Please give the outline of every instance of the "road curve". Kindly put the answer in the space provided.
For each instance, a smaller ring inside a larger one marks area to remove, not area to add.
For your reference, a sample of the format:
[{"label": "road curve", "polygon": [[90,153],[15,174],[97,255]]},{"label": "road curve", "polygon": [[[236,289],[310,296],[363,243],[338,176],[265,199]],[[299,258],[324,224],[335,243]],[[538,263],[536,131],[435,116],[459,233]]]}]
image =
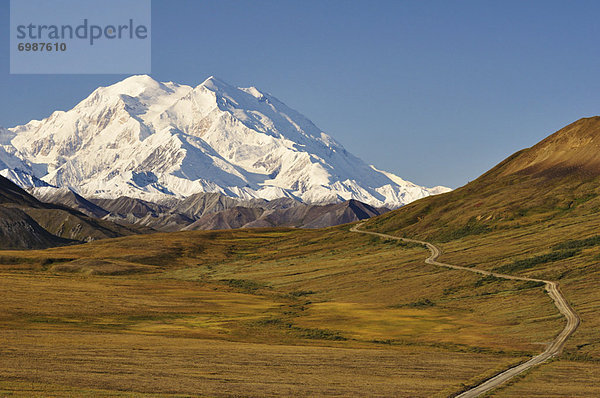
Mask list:
[{"label": "road curve", "polygon": [[541,279],[529,278],[497,273],[488,271],[449,264],[436,261],[441,254],[441,250],[436,246],[428,242],[405,238],[398,237],[386,234],[360,230],[359,228],[365,223],[361,223],[352,227],[349,231],[377,236],[388,239],[393,239],[420,244],[425,246],[430,250],[431,254],[424,262],[428,264],[476,273],[488,276],[491,275],[498,278],[527,281],[541,282],[545,284],[545,291],[551,297],[561,314],[565,316],[567,322],[564,328],[553,341],[548,344],[545,351],[527,361],[505,371],[456,396],[456,398],[469,398],[476,397],[497,387],[528,369],[538,365],[555,356],[560,354],[567,339],[579,326],[580,319],[576,312],[574,311],[560,291],[556,282]]}]

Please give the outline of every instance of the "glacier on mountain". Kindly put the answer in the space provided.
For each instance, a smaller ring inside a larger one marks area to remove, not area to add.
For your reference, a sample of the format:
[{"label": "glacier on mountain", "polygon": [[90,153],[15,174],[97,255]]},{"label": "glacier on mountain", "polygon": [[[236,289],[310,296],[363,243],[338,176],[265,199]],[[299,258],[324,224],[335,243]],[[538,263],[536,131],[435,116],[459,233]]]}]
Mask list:
[{"label": "glacier on mountain", "polygon": [[155,81],[148,75],[130,77],[109,87],[100,87],[69,111],[56,111],[46,119],[7,129],[0,129],[0,173],[24,187],[41,186],[66,187],[85,197],[113,198],[127,196],[158,202],[168,197],[183,198],[199,192],[215,192],[242,199],[291,197],[308,203],[328,203],[354,199],[376,206],[398,207],[422,197],[447,191],[445,187],[425,188],[404,180],[393,174],[378,170],[346,151],[342,145],[324,133],[309,120],[274,97],[255,88],[236,88],[212,76],[196,87]]}]

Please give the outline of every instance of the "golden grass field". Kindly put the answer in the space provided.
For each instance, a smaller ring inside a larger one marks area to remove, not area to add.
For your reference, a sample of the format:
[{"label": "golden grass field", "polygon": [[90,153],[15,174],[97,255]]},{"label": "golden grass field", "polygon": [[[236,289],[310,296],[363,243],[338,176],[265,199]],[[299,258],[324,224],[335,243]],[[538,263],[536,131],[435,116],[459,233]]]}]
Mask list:
[{"label": "golden grass field", "polygon": [[[547,209],[537,209],[526,211],[518,218],[501,218],[489,225],[489,230],[480,230],[475,222],[469,228],[457,229],[463,236],[453,239],[443,239],[439,233],[434,232],[432,238],[443,250],[442,261],[454,264],[513,274],[557,281],[564,295],[581,317],[582,322],[575,334],[570,337],[560,358],[532,370],[503,387],[489,394],[489,396],[590,397],[599,396],[600,374],[600,277],[600,214],[597,200],[590,195],[576,205],[551,211]],[[386,229],[386,220],[376,219],[377,228]],[[480,214],[483,221],[490,208],[486,204]],[[403,235],[408,231],[391,227],[392,233]],[[459,288],[456,294],[468,297],[468,290]],[[426,234],[425,230],[416,233],[417,222],[412,228],[413,233]],[[513,333],[518,335],[521,324]],[[528,322],[537,322],[535,317]],[[525,323],[527,318],[519,318]]]},{"label": "golden grass field", "polygon": [[[29,396],[301,396],[449,396],[535,354],[561,329],[563,320],[541,288],[511,281],[490,281],[473,274],[439,268],[424,263],[427,252],[420,247],[349,232],[348,225],[324,230],[248,230],[155,234],[98,241],[82,245],[36,251],[5,251],[0,253],[0,288],[3,292],[0,309],[0,395]],[[459,243],[446,247],[448,260],[459,262],[459,253],[472,254]]]},{"label": "golden grass field", "polygon": [[[556,281],[563,294],[581,318],[581,325],[568,340],[561,356],[529,371],[488,395],[492,396],[587,397],[599,396],[600,374],[600,214],[600,171],[597,148],[600,144],[600,116],[576,121],[530,148],[515,153],[475,180],[451,192],[418,200],[400,209],[369,220],[363,229],[433,242],[444,251],[440,261],[463,266],[471,266],[502,273]],[[532,298],[522,294],[513,299],[531,305],[541,317],[531,316],[531,311],[520,313],[512,310],[504,315],[517,317],[513,330],[506,326],[495,328],[501,335],[514,337],[536,335],[538,320],[547,325],[549,313]],[[458,284],[450,297],[466,305],[473,295],[468,284]],[[556,324],[552,329],[556,334],[566,321],[555,312]],[[498,297],[503,294],[494,281],[489,294],[498,289]],[[502,309],[496,308],[489,315],[502,315]],[[475,302],[471,308],[477,311]]]},{"label": "golden grass field", "polygon": [[[600,245],[592,244],[581,248],[574,256],[564,259],[542,263],[529,269],[514,272],[524,276],[539,277],[559,281],[562,292],[571,303],[582,319],[580,327],[567,342],[563,355],[558,359],[532,370],[506,387],[500,389],[490,396],[591,397],[600,395],[600,316]],[[553,218],[551,222],[533,223],[513,229],[508,229],[486,234],[466,237],[443,244],[445,261],[461,265],[471,264],[468,258],[480,258],[477,267],[489,270],[507,265],[515,261],[534,257],[541,254],[552,253],[555,246],[569,240],[582,241],[597,236],[600,229],[600,217],[588,215],[580,218],[564,217]]]}]

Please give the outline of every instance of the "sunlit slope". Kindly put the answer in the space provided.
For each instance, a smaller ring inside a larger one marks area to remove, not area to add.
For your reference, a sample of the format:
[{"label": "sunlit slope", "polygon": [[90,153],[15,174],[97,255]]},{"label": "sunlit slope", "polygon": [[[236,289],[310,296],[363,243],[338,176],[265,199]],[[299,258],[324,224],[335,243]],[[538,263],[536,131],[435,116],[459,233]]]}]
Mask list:
[{"label": "sunlit slope", "polygon": [[423,199],[370,221],[364,228],[387,232],[400,232],[404,235],[425,238],[443,242],[471,235],[485,233],[499,229],[518,228],[525,224],[556,218],[576,217],[594,214],[600,210],[599,190],[600,182],[600,116],[580,120],[564,128],[532,147],[514,154],[474,181],[452,192]]},{"label": "sunlit slope", "polygon": [[[499,272],[557,281],[565,295],[582,319],[581,327],[568,341],[560,361],[534,370],[498,392],[499,396],[595,396],[598,392],[591,387],[600,384],[597,363],[600,359],[600,343],[597,332],[600,325],[600,208],[600,118],[594,117],[580,120],[560,130],[534,146],[516,153],[474,181],[450,193],[421,200],[367,222],[364,228],[404,236],[412,236],[438,242],[444,252],[443,261],[458,265],[473,266]],[[550,390],[548,380],[554,381]]]}]

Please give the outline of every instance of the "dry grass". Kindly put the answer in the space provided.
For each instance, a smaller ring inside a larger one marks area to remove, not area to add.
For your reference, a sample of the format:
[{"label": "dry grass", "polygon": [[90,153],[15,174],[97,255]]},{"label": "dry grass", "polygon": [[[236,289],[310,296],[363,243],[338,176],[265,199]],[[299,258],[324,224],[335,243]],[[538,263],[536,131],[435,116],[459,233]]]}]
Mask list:
[{"label": "dry grass", "polygon": [[[184,394],[214,396],[450,396],[540,351],[561,329],[565,322],[541,287],[525,282],[500,280],[424,264],[425,249],[349,232],[347,226],[312,231],[276,229],[175,233],[128,237],[42,251],[0,253],[0,286],[5,294],[0,305],[0,393],[24,396]],[[534,170],[523,166],[544,151],[528,150],[514,155],[475,181],[448,194],[429,197],[369,221],[364,228],[438,242],[445,251],[442,261],[559,281],[562,291],[582,318],[582,325],[567,343],[562,357],[528,372],[492,394],[499,396],[598,396],[600,352],[600,238],[558,253],[557,245],[600,235],[600,182],[596,171],[579,165],[580,157],[572,155],[567,168],[558,160],[569,151],[558,151],[554,163]],[[596,160],[596,153],[583,145],[581,152]],[[593,130],[598,119],[581,122]]]},{"label": "dry grass", "polygon": [[[364,228],[397,235],[435,241],[444,251],[442,261],[455,264],[557,281],[564,295],[582,318],[581,326],[569,339],[559,362],[541,366],[515,383],[508,391],[520,391],[512,396],[553,396],[551,383],[545,383],[536,375],[545,374],[546,380],[561,379],[561,396],[595,396],[590,386],[600,385],[600,373],[587,371],[600,361],[600,251],[600,179],[596,165],[598,157],[592,146],[574,144],[571,139],[572,127],[583,126],[582,136],[575,135],[575,141],[597,140],[597,118],[576,123],[565,130],[568,134],[563,143],[559,133],[531,150],[525,150],[512,156],[476,180],[450,193],[419,200],[397,211],[370,220]],[[505,336],[538,336],[538,342],[545,342],[544,328],[549,327],[557,334],[565,321],[559,316],[551,327],[548,319],[553,316],[531,297],[531,290],[525,289],[518,299],[529,307],[524,312],[504,312],[500,309],[492,309],[491,313],[502,319],[519,319],[513,326],[495,329]],[[468,308],[471,292],[459,283],[453,296]],[[527,166],[533,158],[539,161],[535,167]],[[526,385],[529,390],[518,390],[520,384]],[[472,308],[477,312],[478,305],[474,302]]]},{"label": "dry grass", "polygon": [[546,398],[555,397],[579,397],[583,398],[600,396],[600,385],[597,381],[600,373],[600,364],[596,363],[588,363],[576,362],[565,360],[558,360],[532,370],[524,377],[522,377],[489,395],[495,397],[542,397]]},{"label": "dry grass", "polygon": [[486,372],[491,368],[507,366],[513,360],[482,354],[451,352],[432,348],[388,347],[376,349],[258,344],[135,334],[39,330],[2,330],[2,340],[10,344],[3,349],[3,359],[0,363],[0,392],[4,397],[13,391],[20,391],[23,397],[23,388],[34,388],[41,396],[64,385],[83,395],[83,390],[98,390],[160,395],[179,394],[207,396],[365,396],[395,396],[399,395],[430,396],[459,387],[459,380],[466,380]]},{"label": "dry grass", "polygon": [[221,396],[327,395],[331,396],[390,395],[447,396],[543,349],[540,343],[551,339],[562,321],[541,289],[525,288],[513,282],[481,281],[478,276],[424,265],[424,249],[350,233],[343,227],[318,231],[270,230],[172,233],[114,239],[83,245],[40,251],[0,253],[0,287],[6,294],[0,304],[1,367],[0,391],[55,395],[87,395],[145,393]]},{"label": "dry grass", "polygon": [[[582,323],[577,331],[568,341],[560,360],[534,370],[513,382],[511,387],[498,392],[498,396],[594,396],[599,394],[594,386],[600,385],[600,373],[596,370],[600,355],[600,339],[598,335],[600,322],[600,246],[595,238],[600,230],[600,213],[589,211],[595,206],[591,200],[560,214],[536,213],[519,218],[514,224],[483,233],[470,235],[439,244],[444,251],[443,261],[456,264],[491,270],[498,269],[521,275],[558,281],[564,294],[582,318]],[[517,336],[526,330],[533,334],[537,333],[530,327],[540,321],[540,316],[529,319],[529,314],[512,313],[521,320],[512,332]],[[572,256],[552,260],[550,255],[564,249],[572,246]],[[539,305],[527,297],[529,289],[519,299],[534,306]],[[584,242],[580,244],[563,245],[571,241]],[[557,332],[560,328],[557,323],[553,330]],[[563,319],[556,319],[561,326]],[[549,261],[537,261],[545,257]],[[540,312],[541,317],[550,316]],[[545,341],[540,334],[540,342]],[[556,377],[556,382],[548,383]],[[462,298],[461,303],[468,303]]]},{"label": "dry grass", "polygon": [[[600,359],[600,340],[598,333],[600,326],[600,262],[598,258],[600,246],[594,245],[582,248],[576,255],[566,259],[539,264],[527,269],[515,272],[520,274],[559,281],[563,293],[571,303],[582,319],[582,323],[574,335],[568,340],[563,354],[559,360],[533,370],[525,376],[514,381],[511,386],[499,391],[496,396],[590,397],[599,395],[600,373],[598,368]],[[551,253],[554,246],[571,240],[579,240],[596,236],[600,225],[600,217],[593,215],[579,218],[564,218],[520,228],[501,231],[491,234],[470,237],[444,244],[445,253],[444,260],[458,264],[474,264],[468,260],[476,257],[482,259],[476,265],[481,268],[492,269],[516,260],[531,258],[540,253]]]},{"label": "dry grass", "polygon": [[[508,230],[483,236],[467,238],[444,244],[445,260],[462,265],[469,263],[468,259],[475,258],[481,259],[476,266],[487,269],[492,269],[517,259],[530,258],[541,252],[551,252],[553,246],[572,239],[580,239],[596,235],[600,221],[600,217],[587,217],[578,222],[568,219],[553,221],[552,227],[542,224],[514,230]],[[597,331],[600,326],[600,289],[597,284],[600,280],[600,262],[597,257],[600,252],[600,246],[584,247],[577,255],[566,259],[539,264],[531,268],[516,272],[520,274],[559,281],[562,291],[582,318],[583,322],[578,330],[566,345],[566,356],[583,360],[600,360],[600,342]],[[543,239],[539,238],[543,233]]]}]

